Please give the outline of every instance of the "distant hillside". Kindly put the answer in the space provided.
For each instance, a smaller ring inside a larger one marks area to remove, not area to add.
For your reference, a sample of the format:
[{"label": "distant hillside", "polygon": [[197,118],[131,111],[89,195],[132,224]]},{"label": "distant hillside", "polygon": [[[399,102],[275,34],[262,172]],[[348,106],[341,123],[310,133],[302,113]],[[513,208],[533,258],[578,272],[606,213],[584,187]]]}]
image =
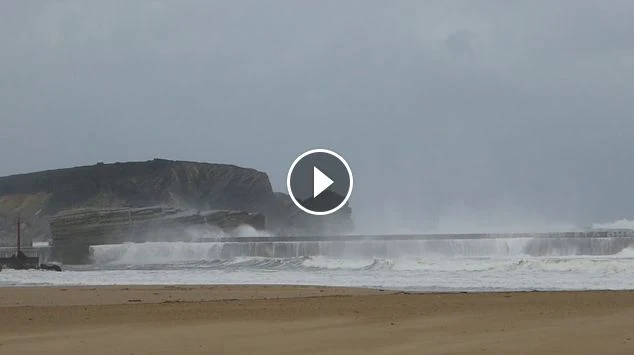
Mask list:
[{"label": "distant hillside", "polygon": [[305,215],[290,203],[287,195],[273,192],[267,173],[258,170],[229,165],[155,159],[151,161],[102,164],[0,177],[0,242],[13,241],[15,215],[19,212],[23,218],[25,239],[46,240],[50,234],[48,226],[51,216],[63,210],[86,207],[110,208],[115,207],[142,207],[158,205],[202,210],[225,209],[264,213],[267,218],[267,228],[274,232],[291,234],[322,233],[324,224],[330,219],[344,220],[344,225],[351,226],[350,214],[322,218]]}]

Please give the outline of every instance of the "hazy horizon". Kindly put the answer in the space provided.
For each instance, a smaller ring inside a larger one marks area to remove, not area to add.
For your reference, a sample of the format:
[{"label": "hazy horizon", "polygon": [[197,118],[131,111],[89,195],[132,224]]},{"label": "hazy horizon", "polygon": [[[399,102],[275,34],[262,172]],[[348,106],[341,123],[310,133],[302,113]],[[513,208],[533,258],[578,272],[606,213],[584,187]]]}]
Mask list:
[{"label": "hazy horizon", "polygon": [[629,183],[634,180],[634,110],[631,105],[634,87],[634,3],[626,1],[541,1],[510,4],[494,0],[474,3],[463,1],[326,1],[315,3],[284,1],[83,2],[3,1],[0,9],[0,176],[104,162],[152,160],[158,158],[232,164],[258,169],[270,175],[274,190],[285,192],[286,172],[296,156],[312,148],[331,148],[347,158],[356,180],[351,202],[353,217],[361,230],[394,231],[567,228],[634,218],[634,201]]}]

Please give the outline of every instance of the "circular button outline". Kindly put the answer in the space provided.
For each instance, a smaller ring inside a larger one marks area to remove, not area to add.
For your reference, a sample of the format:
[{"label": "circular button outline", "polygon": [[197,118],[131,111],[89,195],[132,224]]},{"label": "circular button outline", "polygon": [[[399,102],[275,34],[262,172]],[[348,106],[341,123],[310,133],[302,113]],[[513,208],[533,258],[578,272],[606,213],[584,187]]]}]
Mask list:
[{"label": "circular button outline", "polygon": [[[317,216],[323,216],[331,214],[338,211],[340,209],[347,203],[351,195],[353,188],[353,176],[349,165],[343,157],[337,153],[328,149],[318,148],[316,149],[312,149],[305,152],[298,156],[290,166],[287,176],[287,190],[291,199],[296,206],[306,213]],[[294,196],[291,186],[291,176],[294,169],[302,158],[315,153],[322,153],[330,155],[338,159],[345,167],[347,171],[349,179],[349,185],[347,193],[345,197],[341,203],[332,209],[325,211],[313,211],[301,205]]]}]

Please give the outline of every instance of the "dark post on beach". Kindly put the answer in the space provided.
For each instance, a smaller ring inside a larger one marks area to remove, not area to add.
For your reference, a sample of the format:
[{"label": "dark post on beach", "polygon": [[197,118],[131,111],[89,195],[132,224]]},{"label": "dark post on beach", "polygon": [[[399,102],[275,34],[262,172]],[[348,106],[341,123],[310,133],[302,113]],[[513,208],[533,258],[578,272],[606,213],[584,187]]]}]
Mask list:
[{"label": "dark post on beach", "polygon": [[20,253],[21,241],[21,225],[20,216],[18,213],[16,221],[16,225],[17,247],[17,251],[16,255],[19,255]]}]

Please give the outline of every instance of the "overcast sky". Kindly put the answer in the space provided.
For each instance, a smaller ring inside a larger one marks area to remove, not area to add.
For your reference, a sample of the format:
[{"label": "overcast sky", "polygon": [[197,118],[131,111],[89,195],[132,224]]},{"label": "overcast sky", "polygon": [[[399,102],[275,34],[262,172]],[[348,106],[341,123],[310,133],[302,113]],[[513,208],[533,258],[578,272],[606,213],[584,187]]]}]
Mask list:
[{"label": "overcast sky", "polygon": [[0,2],[0,175],[95,163],[163,158],[228,163],[252,167],[268,172],[275,189],[284,192],[287,169],[296,156],[311,148],[331,148],[346,157],[355,175],[355,190],[350,204],[360,228],[393,231],[520,228],[605,222],[634,216],[634,2],[630,1],[442,1],[51,1],[4,0]]}]

